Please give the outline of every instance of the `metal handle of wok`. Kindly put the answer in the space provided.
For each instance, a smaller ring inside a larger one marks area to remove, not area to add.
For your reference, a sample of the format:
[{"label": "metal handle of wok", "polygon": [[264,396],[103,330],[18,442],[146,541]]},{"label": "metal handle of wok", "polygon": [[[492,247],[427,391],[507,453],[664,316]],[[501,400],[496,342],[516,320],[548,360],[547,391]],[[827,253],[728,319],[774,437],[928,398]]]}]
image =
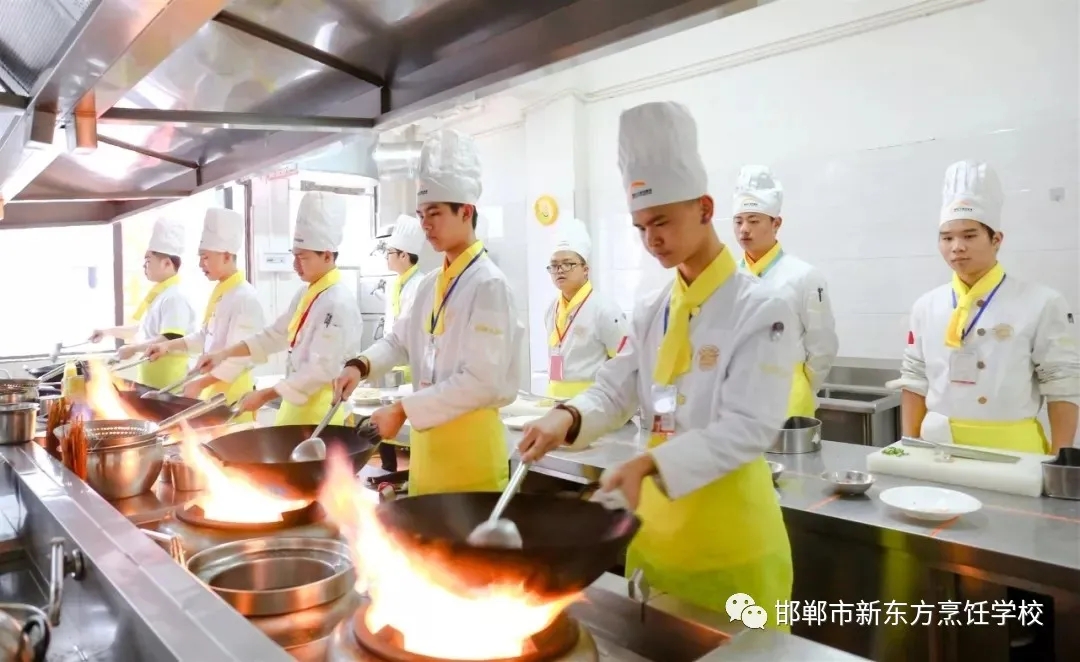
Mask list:
[{"label": "metal handle of wok", "polygon": [[226,403],[226,394],[218,394],[210,399],[199,403],[164,420],[158,423],[159,431],[164,431],[168,428],[206,413]]},{"label": "metal handle of wok", "polygon": [[61,363],[40,376],[37,380],[42,383],[46,382],[59,375],[65,370],[66,363]]},{"label": "metal handle of wok", "polygon": [[119,365],[119,359],[110,360],[108,364],[111,371],[121,371],[136,367],[150,361],[150,357],[142,357],[142,358],[124,365]]},{"label": "metal handle of wok", "polygon": [[164,546],[166,550],[175,561],[182,566],[186,568],[186,554],[181,541],[178,536],[166,534],[146,529],[141,529],[150,539]]},{"label": "metal handle of wok", "polygon": [[202,376],[202,373],[195,371],[190,371],[181,379],[163,388],[145,393],[142,397],[147,398],[171,393],[177,389],[186,386]]}]

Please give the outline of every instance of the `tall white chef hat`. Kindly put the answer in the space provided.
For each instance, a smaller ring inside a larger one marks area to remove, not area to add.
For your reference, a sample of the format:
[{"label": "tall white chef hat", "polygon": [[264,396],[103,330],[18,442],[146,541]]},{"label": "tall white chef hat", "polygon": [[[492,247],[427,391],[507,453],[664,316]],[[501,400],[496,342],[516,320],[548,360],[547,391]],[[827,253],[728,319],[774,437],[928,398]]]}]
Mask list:
[{"label": "tall white chef hat", "polygon": [[222,208],[209,208],[205,213],[202,233],[199,246],[200,251],[212,251],[238,254],[242,248],[244,235],[244,218],[240,213]]},{"label": "tall white chef hat", "polygon": [[415,255],[419,255],[425,239],[419,219],[402,213],[397,219],[391,236],[386,242],[387,247]]},{"label": "tall white chef hat", "polygon": [[428,137],[422,146],[419,166],[417,204],[437,202],[469,204],[476,205],[482,192],[481,177],[481,167],[475,143],[471,137],[455,130],[440,130]]},{"label": "tall white chef hat", "polygon": [[334,252],[338,251],[343,240],[346,211],[346,203],[342,195],[325,192],[306,192],[301,200],[297,214],[293,242],[293,249]]},{"label": "tall white chef hat", "polygon": [[775,179],[767,166],[753,165],[746,165],[741,169],[734,194],[733,215],[737,215],[741,213],[760,213],[775,218],[780,216],[783,197],[783,191],[780,182]]},{"label": "tall white chef hat", "polygon": [[650,102],[622,111],[619,122],[619,164],[628,198],[631,212],[671,203],[692,200],[707,194],[708,184],[706,169],[699,153],[696,123],[686,106],[673,102]]},{"label": "tall white chef hat", "polygon": [[162,217],[156,221],[147,247],[149,251],[178,257],[183,255],[185,246],[185,229],[182,222],[178,219],[166,218]]},{"label": "tall white chef hat", "polygon": [[590,260],[591,240],[584,222],[575,218],[571,218],[559,222],[557,230],[556,243],[552,252],[571,251],[581,256],[587,264]]},{"label": "tall white chef hat", "polygon": [[1000,231],[1001,221],[1001,212],[1004,202],[1004,193],[999,179],[994,171],[988,164],[970,161],[962,161],[952,164],[946,171],[943,189],[943,206],[940,214],[939,225],[955,220],[973,220],[983,223],[995,231]]}]

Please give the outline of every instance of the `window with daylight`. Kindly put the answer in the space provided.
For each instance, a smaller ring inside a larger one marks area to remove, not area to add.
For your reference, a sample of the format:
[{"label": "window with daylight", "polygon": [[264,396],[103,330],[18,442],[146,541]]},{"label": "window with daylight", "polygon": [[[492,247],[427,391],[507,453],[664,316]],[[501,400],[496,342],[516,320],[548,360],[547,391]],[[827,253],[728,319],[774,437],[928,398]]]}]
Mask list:
[{"label": "window with daylight", "polygon": [[[49,354],[59,341],[69,346],[85,341],[96,327],[113,326],[114,312],[113,259],[113,228],[110,224],[87,226],[0,230],[0,279],[8,285],[0,291],[0,309],[11,313],[0,328],[0,357],[23,357]],[[113,341],[107,340],[98,347],[86,346],[87,351],[112,349]]]}]

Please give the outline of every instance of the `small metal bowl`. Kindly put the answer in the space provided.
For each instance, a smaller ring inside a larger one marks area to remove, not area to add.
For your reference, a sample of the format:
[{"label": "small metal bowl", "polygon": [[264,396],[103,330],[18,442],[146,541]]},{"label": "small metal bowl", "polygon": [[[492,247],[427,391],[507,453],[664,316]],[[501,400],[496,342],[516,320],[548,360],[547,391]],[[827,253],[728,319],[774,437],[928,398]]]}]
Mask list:
[{"label": "small metal bowl", "polygon": [[776,483],[784,470],[784,465],[780,463],[772,461],[767,461],[768,464],[771,471],[772,477],[773,482]]},{"label": "small metal bowl", "polygon": [[834,492],[845,495],[859,495],[865,493],[873,485],[875,478],[870,474],[858,471],[846,471],[842,472],[823,472],[820,477],[830,484]]}]

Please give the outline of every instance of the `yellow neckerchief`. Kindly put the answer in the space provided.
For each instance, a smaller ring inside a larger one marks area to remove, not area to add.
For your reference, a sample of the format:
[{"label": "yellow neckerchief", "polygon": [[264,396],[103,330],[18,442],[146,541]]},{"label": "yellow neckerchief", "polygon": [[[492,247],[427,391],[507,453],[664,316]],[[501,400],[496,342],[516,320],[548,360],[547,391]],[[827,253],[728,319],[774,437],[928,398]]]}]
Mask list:
[{"label": "yellow neckerchief", "polygon": [[753,260],[749,254],[744,253],[744,263],[752,274],[759,277],[773,265],[783,252],[780,243],[778,242],[757,261]]},{"label": "yellow neckerchief", "polygon": [[401,310],[401,294],[404,286],[416,273],[418,269],[418,265],[412,265],[409,269],[398,277],[393,287],[391,295],[392,312],[395,319],[400,316]]},{"label": "yellow neckerchief", "polygon": [[429,323],[429,333],[436,336],[442,334],[444,329],[445,311],[443,306],[446,294],[452,283],[472,262],[484,249],[482,242],[478,240],[462,253],[451,263],[447,264],[445,258],[443,268],[437,277],[434,295],[434,302],[431,315],[431,319],[433,323]]},{"label": "yellow neckerchief", "polygon": [[244,272],[238,271],[227,278],[217,282],[210,296],[205,309],[203,321],[204,326],[208,325],[219,303],[224,295],[236,288],[244,281]]},{"label": "yellow neckerchief", "polygon": [[340,271],[335,267],[314,283],[310,284],[304,293],[294,311],[288,327],[288,339],[290,346],[294,344],[308,311],[315,300],[321,293],[340,281]]},{"label": "yellow neckerchief", "polygon": [[956,305],[951,315],[945,334],[945,344],[950,347],[958,348],[963,346],[963,334],[973,308],[978,300],[982,299],[992,292],[1001,282],[1006,275],[1000,264],[996,265],[969,289],[963,282],[958,275],[954,273],[952,279],[952,289],[956,296]]},{"label": "yellow neckerchief", "polygon": [[584,302],[592,292],[591,282],[587,281],[568,302],[560,293],[557,304],[555,323],[549,337],[549,347],[557,347],[560,343],[560,337],[564,338],[570,321],[570,313],[577,310]]},{"label": "yellow neckerchief", "polygon": [[654,371],[654,382],[659,385],[672,385],[678,376],[689,371],[692,364],[692,350],[689,325],[691,316],[698,313],[701,305],[736,272],[736,264],[726,246],[707,268],[688,287],[682,275],[678,273],[672,287],[667,316],[667,329],[661,342]]},{"label": "yellow neckerchief", "polygon": [[154,285],[138,306],[132,318],[138,322],[142,319],[155,299],[164,291],[170,287],[179,283],[179,275],[175,275]]}]

